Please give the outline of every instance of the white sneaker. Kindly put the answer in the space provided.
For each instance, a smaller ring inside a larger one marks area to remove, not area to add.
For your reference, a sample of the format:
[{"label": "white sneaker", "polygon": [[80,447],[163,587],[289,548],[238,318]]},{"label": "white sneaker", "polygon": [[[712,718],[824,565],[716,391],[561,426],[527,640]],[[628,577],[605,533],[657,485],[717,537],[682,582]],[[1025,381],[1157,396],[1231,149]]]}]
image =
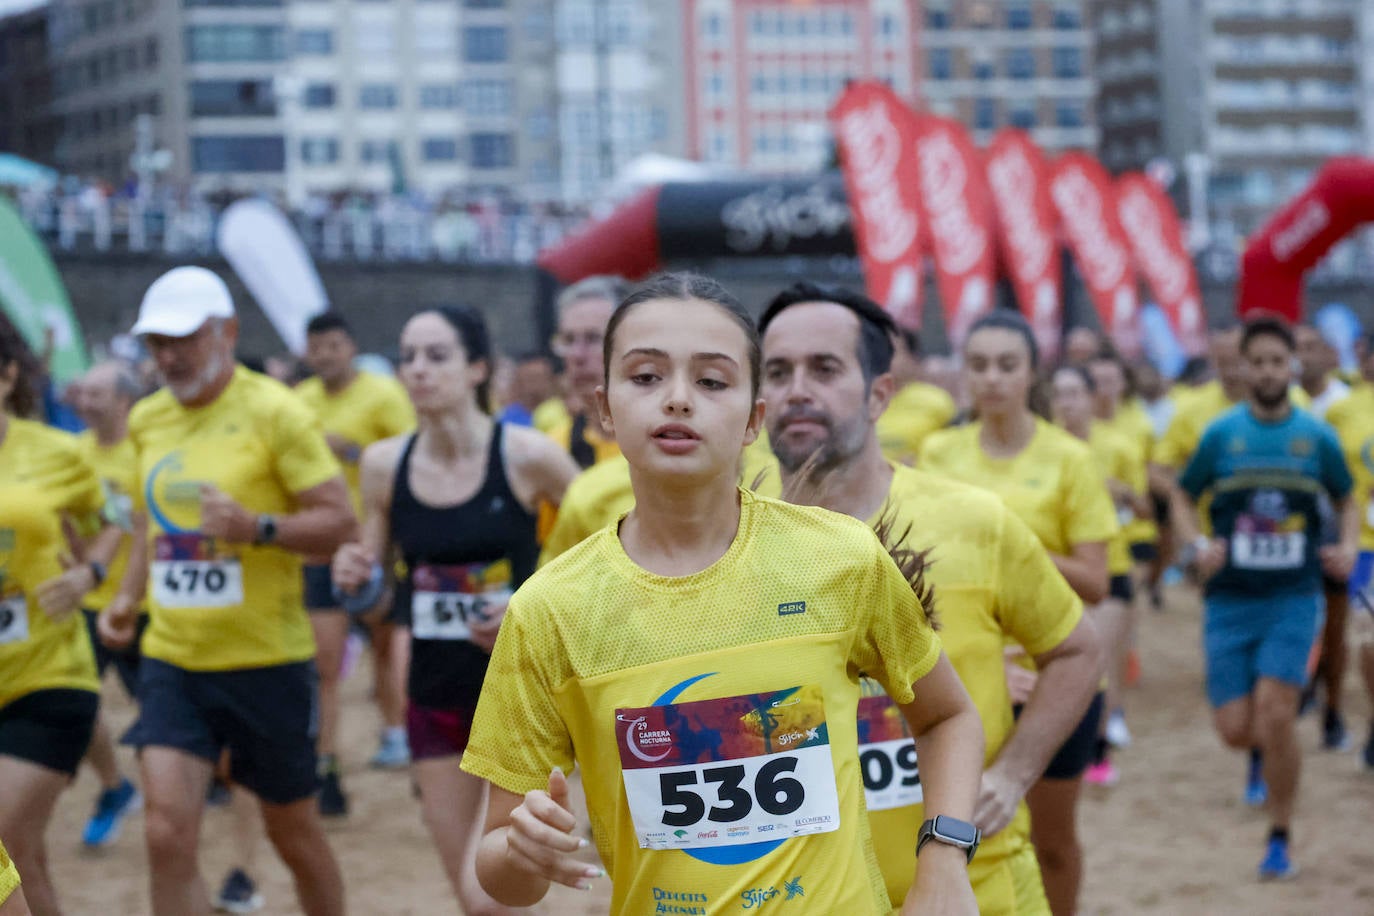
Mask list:
[{"label": "white sneaker", "polygon": [[1110,713],[1105,731],[1105,738],[1110,745],[1116,748],[1128,748],[1132,742],[1132,737],[1122,711],[1118,709]]}]

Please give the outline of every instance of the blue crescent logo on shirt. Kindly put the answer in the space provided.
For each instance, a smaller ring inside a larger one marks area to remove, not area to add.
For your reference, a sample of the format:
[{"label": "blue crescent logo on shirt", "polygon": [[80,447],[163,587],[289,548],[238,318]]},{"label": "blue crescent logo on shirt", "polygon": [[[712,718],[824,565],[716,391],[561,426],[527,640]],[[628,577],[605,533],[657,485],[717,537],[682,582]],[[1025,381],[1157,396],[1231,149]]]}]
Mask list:
[{"label": "blue crescent logo on shirt", "polygon": [[[787,840],[776,840],[732,846],[697,849],[685,849],[681,851],[693,858],[708,864],[721,865],[737,865],[759,860],[782,846]],[[665,706],[673,704],[685,690],[703,679],[713,676],[717,672],[711,672],[692,677],[670,688],[650,705],[657,706]]]},{"label": "blue crescent logo on shirt", "polygon": [[171,470],[174,474],[182,469],[180,451],[173,451],[165,456],[153,466],[148,475],[144,489],[145,502],[150,516],[166,534],[180,534],[189,533],[194,530],[184,528],[173,523],[155,499],[156,481],[163,471]]},{"label": "blue crescent logo on shirt", "polygon": [[1374,473],[1374,436],[1372,436],[1364,442],[1360,452],[1362,461],[1366,468],[1372,473]]}]

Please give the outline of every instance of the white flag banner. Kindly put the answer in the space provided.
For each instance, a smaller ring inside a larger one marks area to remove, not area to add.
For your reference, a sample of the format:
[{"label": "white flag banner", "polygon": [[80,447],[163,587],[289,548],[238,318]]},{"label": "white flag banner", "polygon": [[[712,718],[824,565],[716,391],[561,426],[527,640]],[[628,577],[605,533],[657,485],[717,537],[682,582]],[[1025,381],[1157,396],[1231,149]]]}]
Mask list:
[{"label": "white flag banner", "polygon": [[300,237],[286,217],[270,203],[259,199],[244,199],[234,203],[222,214],[217,233],[218,248],[248,289],[291,352],[300,356],[305,347],[305,327],[310,318],[328,308],[328,300],[320,278]]}]

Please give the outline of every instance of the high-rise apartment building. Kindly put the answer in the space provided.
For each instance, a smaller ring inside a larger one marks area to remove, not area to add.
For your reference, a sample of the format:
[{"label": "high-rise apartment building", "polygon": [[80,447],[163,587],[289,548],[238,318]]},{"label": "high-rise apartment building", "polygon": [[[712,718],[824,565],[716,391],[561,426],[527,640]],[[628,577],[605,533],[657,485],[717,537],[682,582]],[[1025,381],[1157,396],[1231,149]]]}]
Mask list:
[{"label": "high-rise apartment building", "polygon": [[921,93],[932,111],[954,117],[970,127],[976,141],[983,144],[1002,126],[1026,129],[1044,149],[1052,152],[1073,149],[1096,150],[1099,136],[1095,106],[1097,91],[1095,52],[1085,0],[925,0],[919,40],[923,58]]},{"label": "high-rise apartment building", "polygon": [[720,165],[762,172],[813,171],[825,165],[829,152],[828,110],[851,79],[884,79],[905,99],[919,97],[919,3],[914,0],[830,0],[821,3],[790,0],[683,0],[682,42],[687,52],[683,81],[687,118],[686,152],[689,156]]},{"label": "high-rise apartment building", "polygon": [[[1095,55],[1098,86],[1097,113],[1101,134],[1098,152],[1104,164],[1114,172],[1139,169],[1165,152],[1162,69],[1159,44],[1160,12],[1154,0],[1095,0],[1093,14],[1096,42]],[[1197,104],[1185,98],[1178,100],[1181,105]]]},{"label": "high-rise apartment building", "polygon": [[0,151],[13,153],[46,164],[51,164],[56,140],[56,127],[51,110],[52,83],[48,57],[48,24],[46,12],[41,9],[30,9],[0,19]]}]

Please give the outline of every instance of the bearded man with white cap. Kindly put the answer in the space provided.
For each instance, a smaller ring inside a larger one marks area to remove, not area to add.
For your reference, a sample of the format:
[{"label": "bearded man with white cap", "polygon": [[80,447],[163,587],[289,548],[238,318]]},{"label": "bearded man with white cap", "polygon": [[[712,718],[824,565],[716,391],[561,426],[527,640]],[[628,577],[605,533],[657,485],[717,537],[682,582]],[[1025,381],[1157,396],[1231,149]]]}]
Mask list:
[{"label": "bearded man with white cap", "polygon": [[181,266],[160,277],[146,292],[132,333],[145,341],[166,386],[134,407],[128,430],[138,456],[134,543],[125,580],[99,620],[102,639],[117,647],[132,639],[139,602],[147,592],[150,621],[142,642],[138,720],[125,740],[139,749],[146,808],[146,835],[151,871],[152,911],[157,914],[208,913],[210,901],[198,867],[197,846],[206,790],[221,752],[228,749],[233,779],[260,798],[268,835],[294,878],[301,909],[311,916],[344,912],[342,876],[323,832],[316,804],[315,732],[317,723],[315,648],[301,593],[301,556],[331,554],[356,528],[344,478],[313,416],[285,386],[236,364],[237,320],[228,288],[212,271]]}]

